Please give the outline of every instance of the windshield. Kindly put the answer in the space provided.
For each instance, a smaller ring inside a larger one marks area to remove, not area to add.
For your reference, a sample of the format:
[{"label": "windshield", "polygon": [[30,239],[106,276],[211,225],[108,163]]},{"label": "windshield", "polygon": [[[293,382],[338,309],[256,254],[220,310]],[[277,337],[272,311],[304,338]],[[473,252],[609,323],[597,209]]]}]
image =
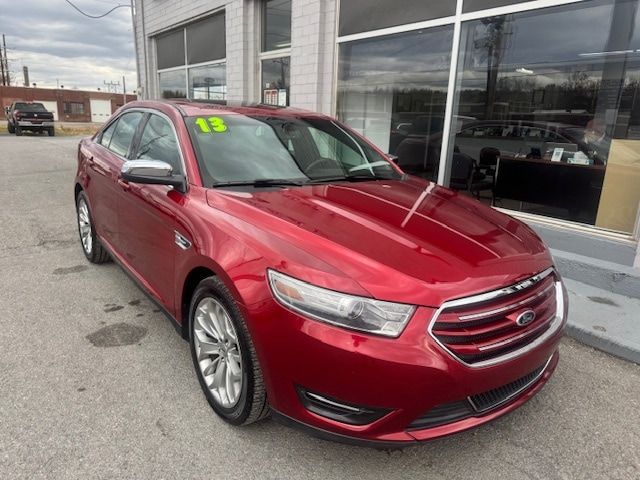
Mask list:
[{"label": "windshield", "polygon": [[44,106],[40,103],[16,103],[14,109],[17,110],[24,112],[45,112],[47,111]]},{"label": "windshield", "polygon": [[196,152],[205,186],[233,183],[258,183],[268,181],[281,181],[285,183],[301,183],[325,182],[355,179],[395,179],[401,176],[389,161],[338,123],[329,119],[309,117],[305,118],[258,116],[249,116],[234,113],[208,117],[188,117],[186,121]]}]

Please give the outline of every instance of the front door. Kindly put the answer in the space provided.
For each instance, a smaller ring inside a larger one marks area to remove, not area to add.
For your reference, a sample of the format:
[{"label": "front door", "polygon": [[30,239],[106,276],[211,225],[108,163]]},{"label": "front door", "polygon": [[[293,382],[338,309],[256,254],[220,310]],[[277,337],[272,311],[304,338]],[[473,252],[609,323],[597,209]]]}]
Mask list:
[{"label": "front door", "polygon": [[[119,205],[119,227],[124,257],[146,288],[170,313],[175,314],[174,295],[175,257],[178,247],[175,242],[175,220],[184,198],[182,194],[165,185],[146,185],[121,182],[124,194]],[[169,119],[158,114],[150,114],[144,126],[133,159],[159,160],[170,164],[176,173],[184,173],[180,151],[174,129]]]}]

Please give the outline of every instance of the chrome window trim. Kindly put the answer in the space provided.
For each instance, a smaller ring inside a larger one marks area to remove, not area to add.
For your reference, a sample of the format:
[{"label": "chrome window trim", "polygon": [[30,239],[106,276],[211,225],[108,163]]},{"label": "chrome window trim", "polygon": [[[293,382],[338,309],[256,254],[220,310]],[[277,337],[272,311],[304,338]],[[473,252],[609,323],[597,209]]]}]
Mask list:
[{"label": "chrome window trim", "polygon": [[525,299],[519,302],[503,307],[493,310],[485,312],[475,314],[459,316],[459,320],[462,322],[470,321],[492,316],[508,310],[522,306],[527,304],[546,294],[551,288],[555,286],[554,284],[550,284],[550,285],[540,292]]},{"label": "chrome window trim", "polygon": [[488,408],[483,409],[479,409],[472,400],[472,396],[467,397],[468,402],[476,413],[483,413],[488,412],[501,406],[507,403],[519,395],[525,390],[529,388],[541,378],[547,370],[550,363],[553,357],[553,354],[547,361],[542,369],[537,376],[525,385],[519,389],[513,392],[500,402]]},{"label": "chrome window trim", "polygon": [[555,281],[556,312],[547,330],[531,342],[518,349],[490,359],[471,364],[464,361],[443,344],[433,333],[433,328],[441,313],[445,310],[462,306],[467,306],[492,300],[515,293],[538,283],[556,271],[551,267],[514,285],[485,293],[444,302],[435,313],[427,329],[429,335],[442,349],[454,359],[468,368],[475,369],[497,365],[513,359],[525,354],[541,345],[558,332],[564,323],[564,300],[562,284],[560,280]]}]

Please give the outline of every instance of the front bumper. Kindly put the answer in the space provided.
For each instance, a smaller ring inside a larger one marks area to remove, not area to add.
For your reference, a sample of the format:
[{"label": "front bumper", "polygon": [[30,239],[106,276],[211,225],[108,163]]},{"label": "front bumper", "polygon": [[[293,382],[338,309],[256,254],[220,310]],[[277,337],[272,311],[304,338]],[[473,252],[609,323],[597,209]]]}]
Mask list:
[{"label": "front bumper", "polygon": [[[481,368],[472,368],[453,358],[428,334],[428,327],[435,312],[433,308],[419,307],[401,336],[395,339],[363,334],[308,319],[286,309],[273,301],[246,310],[263,371],[271,406],[277,419],[312,431],[320,436],[344,442],[365,444],[382,448],[402,446],[459,432],[486,423],[519,407],[539,391],[551,376],[558,362],[558,345],[563,333],[564,325],[531,350],[514,359]],[[456,402],[499,388],[531,373],[542,366],[546,366],[538,378],[525,388],[496,407],[450,423],[423,429],[411,428],[412,424],[427,412],[440,405]],[[386,410],[386,415],[366,425],[351,425],[313,413],[302,404],[299,393],[300,387],[349,404]]]},{"label": "front bumper", "polygon": [[316,437],[331,441],[352,445],[382,449],[393,449],[416,445],[422,442],[457,433],[482,425],[510,412],[520,407],[540,391],[554,372],[560,356],[556,351],[549,361],[540,377],[511,400],[500,407],[485,414],[467,418],[459,421],[437,427],[406,431],[407,435],[404,439],[387,439],[369,438],[350,434],[338,433],[317,426],[313,426],[288,416],[278,411],[272,409],[272,415],[275,421],[287,426],[300,429]]}]

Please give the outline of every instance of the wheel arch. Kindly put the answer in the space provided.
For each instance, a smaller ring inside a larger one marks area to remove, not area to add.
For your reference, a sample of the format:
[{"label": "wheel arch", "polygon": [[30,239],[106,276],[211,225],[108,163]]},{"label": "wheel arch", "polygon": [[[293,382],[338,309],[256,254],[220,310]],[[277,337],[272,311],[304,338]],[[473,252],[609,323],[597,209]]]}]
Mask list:
[{"label": "wheel arch", "polygon": [[183,283],[180,305],[181,327],[181,334],[184,339],[189,339],[189,310],[192,296],[199,283],[206,278],[216,276],[216,273],[210,268],[203,266],[199,266],[192,269],[187,275]]},{"label": "wheel arch", "polygon": [[76,182],[75,184],[74,191],[74,202],[76,202],[78,197],[79,193],[83,191],[83,189],[80,183]]}]

